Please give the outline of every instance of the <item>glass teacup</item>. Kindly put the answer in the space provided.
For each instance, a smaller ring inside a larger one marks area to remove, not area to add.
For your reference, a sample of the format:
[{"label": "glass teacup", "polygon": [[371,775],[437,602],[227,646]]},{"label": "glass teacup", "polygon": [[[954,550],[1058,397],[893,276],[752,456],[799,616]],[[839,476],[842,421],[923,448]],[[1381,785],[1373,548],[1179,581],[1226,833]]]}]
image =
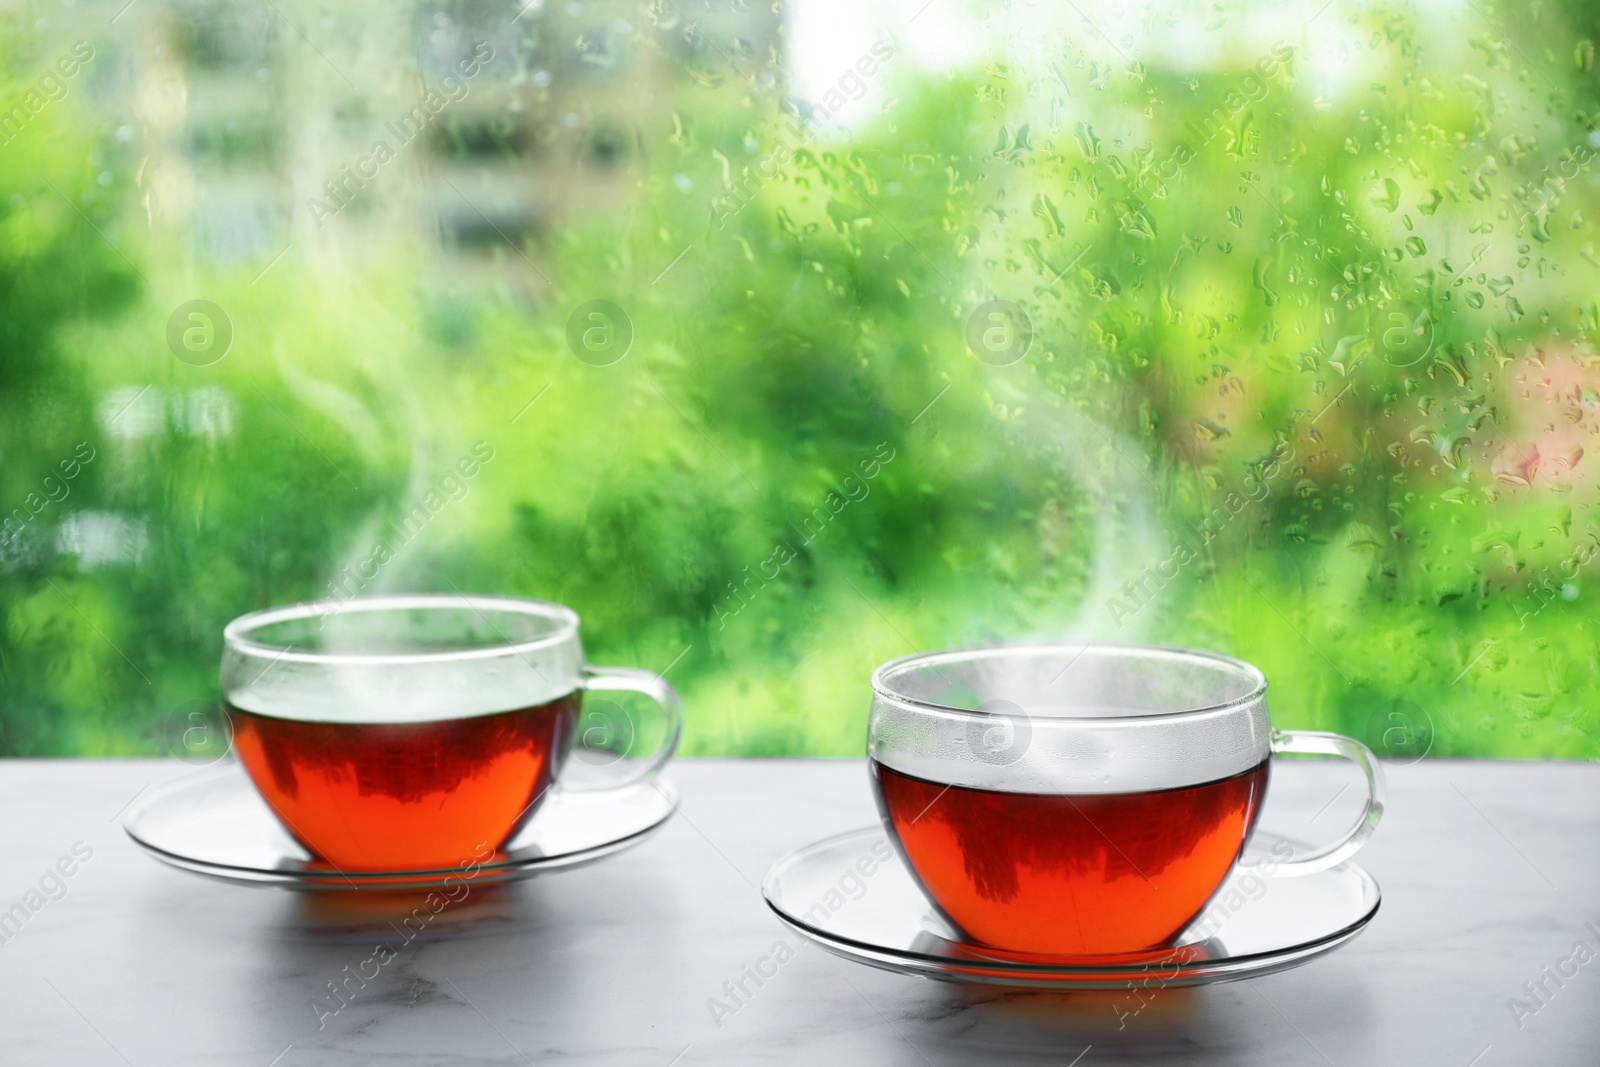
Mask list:
[{"label": "glass teacup", "polygon": [[[585,666],[576,612],[559,604],[515,598],[420,594],[322,601],[260,611],[235,619],[226,629],[221,683],[237,755],[264,800],[290,833],[314,856],[341,870],[444,870],[482,863],[515,836],[555,788],[617,788],[655,773],[672,754],[680,732],[678,695],[659,676],[645,670]],[[626,689],[658,701],[666,719],[660,746],[654,754],[582,783],[562,773],[575,739],[585,691]]]},{"label": "glass teacup", "polygon": [[1272,730],[1262,673],[1248,663],[1211,653],[1161,646],[1032,644],[920,653],[891,661],[875,671],[867,751],[880,812],[893,841],[930,900],[956,928],[977,943],[1009,951],[1070,956],[1124,954],[1165,947],[1198,916],[1241,857],[1265,799],[1273,752],[1332,754],[1354,760],[1365,774],[1369,795],[1357,825],[1336,842],[1309,854],[1274,857],[1275,877],[1323,871],[1351,856],[1372,833],[1382,813],[1382,771],[1369,749],[1349,737],[1330,733]]}]

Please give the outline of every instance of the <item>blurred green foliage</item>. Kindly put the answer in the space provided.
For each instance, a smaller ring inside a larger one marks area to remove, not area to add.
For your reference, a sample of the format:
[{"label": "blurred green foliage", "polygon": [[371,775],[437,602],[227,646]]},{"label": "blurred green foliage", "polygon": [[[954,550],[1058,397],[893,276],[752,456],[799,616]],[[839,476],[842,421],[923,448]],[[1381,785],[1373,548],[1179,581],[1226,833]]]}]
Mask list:
[{"label": "blurred green foliage", "polygon": [[[665,669],[686,698],[686,754],[860,754],[872,667],[917,648],[1035,636],[1165,641],[1227,650],[1267,671],[1278,725],[1344,730],[1393,755],[1600,756],[1595,594],[1600,363],[1596,363],[1600,115],[1589,11],[1334,6],[1277,39],[1219,31],[1204,69],[1062,24],[1059,36],[941,73],[901,52],[882,64],[869,112],[806,120],[779,89],[696,67],[630,135],[625,202],[489,248],[490,265],[545,277],[532,301],[430,273],[431,248],[398,241],[378,257],[310,255],[218,266],[145,216],[147,155],[118,139],[118,106],[94,97],[93,72],[0,150],[0,507],[28,520],[0,542],[0,753],[107,755],[167,751],[177,709],[214,694],[222,624],[247,609],[327,595],[480,440],[495,455],[361,590],[454,589],[554,598],[580,610],[591,659]],[[226,358],[206,367],[175,359],[165,337],[172,308],[199,296],[225,308],[235,336]],[[606,367],[574,358],[567,317],[597,298],[618,303],[631,321],[632,347]],[[999,299],[1023,310],[1032,341],[1016,363],[972,348],[974,309]],[[57,53],[9,15],[2,100],[18,99]],[[250,160],[280,151],[265,128],[197,133],[201,155]],[[95,457],[63,477],[81,442]]]}]

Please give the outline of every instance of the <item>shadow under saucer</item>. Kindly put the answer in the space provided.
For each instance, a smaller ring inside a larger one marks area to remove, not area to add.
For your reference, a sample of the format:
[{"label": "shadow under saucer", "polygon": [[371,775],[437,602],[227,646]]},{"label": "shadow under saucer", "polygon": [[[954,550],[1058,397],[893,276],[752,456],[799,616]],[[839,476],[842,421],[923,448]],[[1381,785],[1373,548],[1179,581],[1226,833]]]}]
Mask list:
[{"label": "shadow under saucer", "polygon": [[367,936],[376,932],[413,940],[434,938],[511,919],[517,910],[511,891],[505,885],[473,885],[462,882],[448,890],[376,890],[354,893],[343,891],[307,891],[294,894],[291,907],[293,924],[304,932],[325,936]]}]

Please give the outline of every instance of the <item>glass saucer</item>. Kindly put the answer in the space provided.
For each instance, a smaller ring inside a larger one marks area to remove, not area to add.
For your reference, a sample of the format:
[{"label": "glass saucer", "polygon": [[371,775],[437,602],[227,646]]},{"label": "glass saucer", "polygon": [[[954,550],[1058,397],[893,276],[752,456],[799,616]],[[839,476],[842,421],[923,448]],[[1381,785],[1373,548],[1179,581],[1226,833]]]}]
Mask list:
[{"label": "glass saucer", "polygon": [[[1309,876],[1279,877],[1240,867],[1228,878],[1206,910],[1168,948],[1116,957],[1054,957],[993,949],[963,940],[933,909],[879,826],[827,838],[792,853],[772,865],[762,885],[767,903],[789,927],[839,956],[898,973],[950,981],[1051,989],[1124,989],[1139,983],[1175,987],[1254,977],[1298,966],[1345,943],[1367,926],[1379,908],[1380,891],[1372,876],[1351,861]],[[1280,842],[1305,850],[1298,842],[1257,830],[1245,860],[1270,855]]]},{"label": "glass saucer", "polygon": [[[131,806],[122,823],[132,840],[156,859],[179,868],[237,884],[323,890],[386,890],[431,888],[465,876],[457,869],[371,872],[342,871],[312,858],[282,827],[236,762],[229,761],[151,791]],[[591,862],[641,842],[668,819],[678,807],[678,792],[671,782],[659,777],[625,788],[591,792],[553,791],[514,839],[470,877],[475,884],[505,882]]]}]

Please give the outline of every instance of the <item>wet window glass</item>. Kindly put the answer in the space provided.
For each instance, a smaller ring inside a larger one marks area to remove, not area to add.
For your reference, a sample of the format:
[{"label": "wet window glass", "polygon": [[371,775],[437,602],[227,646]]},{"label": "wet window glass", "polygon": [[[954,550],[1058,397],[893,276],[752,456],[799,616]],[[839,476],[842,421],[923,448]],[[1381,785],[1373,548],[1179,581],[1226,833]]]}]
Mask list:
[{"label": "wet window glass", "polygon": [[0,752],[17,755],[166,753],[216,691],[222,625],[268,604],[408,590],[510,593],[573,604],[593,659],[661,670],[685,695],[687,754],[860,754],[873,666],[916,649],[1034,637],[1152,641],[1220,649],[1262,666],[1279,725],[1347,731],[1387,755],[1595,756],[1599,402],[1597,13],[1585,3],[1079,3],[452,0],[352,7],[301,0],[82,0],[12,5],[0,21]]}]

